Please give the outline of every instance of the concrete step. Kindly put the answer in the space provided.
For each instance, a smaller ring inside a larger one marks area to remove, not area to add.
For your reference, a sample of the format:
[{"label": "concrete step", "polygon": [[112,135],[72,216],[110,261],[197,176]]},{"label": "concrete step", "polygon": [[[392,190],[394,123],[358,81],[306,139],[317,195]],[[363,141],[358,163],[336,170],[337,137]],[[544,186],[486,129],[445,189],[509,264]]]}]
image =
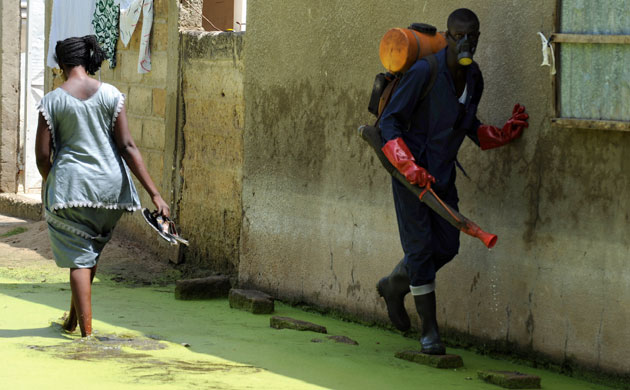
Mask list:
[{"label": "concrete step", "polygon": [[537,389],[541,388],[541,379],[537,376],[519,372],[507,371],[500,371],[486,370],[478,372],[478,377],[486,382],[494,384],[504,388],[513,389]]},{"label": "concrete step", "polygon": [[175,298],[181,300],[197,300],[221,298],[227,297],[230,289],[231,289],[231,284],[228,276],[220,275],[202,278],[183,280],[176,281]]},{"label": "concrete step", "polygon": [[270,327],[277,329],[291,329],[301,331],[310,331],[327,334],[327,331],[326,327],[306,321],[298,320],[293,318],[287,317],[275,316],[270,318]]},{"label": "concrete step", "polygon": [[463,361],[461,356],[452,354],[440,355],[431,355],[423,353],[420,351],[412,350],[408,350],[395,353],[395,357],[417,363],[437,368],[448,369],[463,367]]},{"label": "concrete step", "polygon": [[39,194],[26,194],[2,193],[0,196],[0,214],[36,221],[43,219],[43,212],[41,198]]},{"label": "concrete step", "polygon": [[274,312],[274,299],[269,295],[260,291],[255,290],[231,289],[229,293],[229,301],[230,307],[252,312],[254,314],[269,314]]}]

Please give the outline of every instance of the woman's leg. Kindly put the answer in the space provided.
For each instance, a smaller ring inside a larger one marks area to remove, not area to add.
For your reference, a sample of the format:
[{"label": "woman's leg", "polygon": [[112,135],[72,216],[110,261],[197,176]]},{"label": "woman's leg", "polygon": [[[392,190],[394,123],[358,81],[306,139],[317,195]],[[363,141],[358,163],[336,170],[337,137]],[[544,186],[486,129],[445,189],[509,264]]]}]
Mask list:
[{"label": "woman's leg", "polygon": [[[70,310],[62,326],[63,329],[69,332],[74,332],[78,323],[77,320],[77,314],[74,303],[75,299],[74,297],[74,293],[72,293],[71,300],[71,305]],[[95,265],[91,270],[90,284],[92,283],[96,272],[97,266]]]},{"label": "woman's leg", "polygon": [[65,318],[63,323],[62,328],[68,332],[72,332],[76,329],[77,323],[77,317],[75,308],[74,303],[74,294],[72,294],[71,299],[71,305],[70,310],[68,314]]},{"label": "woman's leg", "polygon": [[91,268],[72,268],[70,271],[70,282],[72,293],[73,304],[81,331],[82,338],[91,335],[92,331],[92,320],[91,297],[91,283],[96,271],[95,267]]}]

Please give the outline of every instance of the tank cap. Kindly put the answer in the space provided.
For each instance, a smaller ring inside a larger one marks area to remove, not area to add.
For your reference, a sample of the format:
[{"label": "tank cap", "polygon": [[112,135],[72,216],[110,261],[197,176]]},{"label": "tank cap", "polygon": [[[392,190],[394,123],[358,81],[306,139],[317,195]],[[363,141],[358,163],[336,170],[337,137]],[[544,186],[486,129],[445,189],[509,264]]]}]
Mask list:
[{"label": "tank cap", "polygon": [[424,23],[412,23],[408,28],[419,32],[422,33],[430,35],[435,35],[437,31],[437,27]]}]

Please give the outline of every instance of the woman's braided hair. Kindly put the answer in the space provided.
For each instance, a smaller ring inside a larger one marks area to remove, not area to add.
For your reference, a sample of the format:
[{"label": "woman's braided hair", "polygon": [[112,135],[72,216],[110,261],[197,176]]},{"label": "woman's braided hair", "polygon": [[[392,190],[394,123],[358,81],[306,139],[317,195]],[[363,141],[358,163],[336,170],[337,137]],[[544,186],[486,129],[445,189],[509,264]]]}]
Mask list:
[{"label": "woman's braided hair", "polygon": [[68,68],[72,68],[80,65],[84,67],[89,74],[94,75],[100,68],[102,63],[105,59],[105,53],[98,43],[95,35],[88,35],[83,37],[76,37],[68,38],[62,41],[57,42],[55,50],[55,59],[58,64],[66,66]]}]

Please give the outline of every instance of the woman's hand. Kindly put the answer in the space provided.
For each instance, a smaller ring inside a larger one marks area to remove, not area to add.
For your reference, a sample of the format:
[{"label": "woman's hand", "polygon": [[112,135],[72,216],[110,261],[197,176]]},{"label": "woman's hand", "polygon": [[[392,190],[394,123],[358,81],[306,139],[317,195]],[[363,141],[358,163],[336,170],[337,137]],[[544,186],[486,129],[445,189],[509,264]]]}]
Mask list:
[{"label": "woman's hand", "polygon": [[152,197],[152,201],[156,207],[157,209],[158,214],[165,216],[170,218],[170,209],[166,202],[163,199],[160,194],[157,194]]}]

